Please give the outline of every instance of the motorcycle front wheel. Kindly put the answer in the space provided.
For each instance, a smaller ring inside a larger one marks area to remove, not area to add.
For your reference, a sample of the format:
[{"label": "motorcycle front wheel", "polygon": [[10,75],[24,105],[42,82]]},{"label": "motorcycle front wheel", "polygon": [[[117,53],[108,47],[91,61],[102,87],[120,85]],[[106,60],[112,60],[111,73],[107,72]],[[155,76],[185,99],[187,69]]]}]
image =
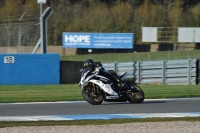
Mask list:
[{"label": "motorcycle front wheel", "polygon": [[131,84],[130,87],[134,89],[130,91],[127,95],[128,97],[128,101],[131,103],[142,103],[144,100],[145,96],[143,90],[138,86],[134,84]]},{"label": "motorcycle front wheel", "polygon": [[99,105],[103,102],[104,98],[102,94],[102,92],[98,86],[94,86],[94,85],[89,84],[83,88],[82,91],[82,95],[85,100],[89,103],[93,105]]}]

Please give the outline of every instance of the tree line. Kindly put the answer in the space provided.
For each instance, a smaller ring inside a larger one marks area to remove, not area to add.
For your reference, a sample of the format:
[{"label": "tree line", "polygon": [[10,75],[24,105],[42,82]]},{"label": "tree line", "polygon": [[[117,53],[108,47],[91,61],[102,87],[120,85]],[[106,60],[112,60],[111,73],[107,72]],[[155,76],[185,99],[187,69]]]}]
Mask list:
[{"label": "tree line", "polygon": [[[200,0],[47,0],[47,4],[43,4],[43,9],[50,6],[54,11],[48,20],[48,41],[50,45],[61,45],[62,36],[62,32],[87,32],[120,33],[134,33],[135,37],[135,43],[141,44],[142,27],[200,27]],[[38,22],[39,18],[39,13],[40,7],[36,0],[0,0],[0,23],[18,23],[34,21]],[[19,19],[25,11],[26,13],[21,22]]]}]

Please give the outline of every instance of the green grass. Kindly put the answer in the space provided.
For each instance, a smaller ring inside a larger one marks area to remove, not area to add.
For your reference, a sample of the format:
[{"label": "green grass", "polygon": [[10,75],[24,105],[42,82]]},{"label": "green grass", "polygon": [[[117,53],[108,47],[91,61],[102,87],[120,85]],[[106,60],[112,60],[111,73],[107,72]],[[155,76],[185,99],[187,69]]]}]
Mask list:
[{"label": "green grass", "polygon": [[147,99],[148,98],[178,98],[195,97],[200,97],[200,86],[198,85],[140,85],[140,87],[142,87],[145,93]]},{"label": "green grass", "polygon": [[[81,89],[78,84],[64,84],[60,85],[17,85],[5,86],[1,85],[0,88],[0,103],[4,103],[23,102],[45,102],[62,101],[66,101],[83,100],[83,98],[81,94]],[[195,97],[200,97],[200,86],[198,85],[139,85],[143,90],[145,94],[145,98],[149,99],[152,98],[174,98]]]},{"label": "green grass", "polygon": [[174,51],[156,52],[149,52],[131,53],[114,53],[96,54],[76,55],[64,56],[61,57],[61,60],[67,60],[80,61],[84,61],[89,58],[90,58],[96,61],[107,62],[121,62],[138,61],[155,60],[167,60],[184,59],[192,58],[195,59],[200,59],[200,50],[193,50],[191,51]]},{"label": "green grass", "polygon": [[82,100],[81,91],[80,86],[79,88],[78,84],[70,84],[66,85],[24,85],[18,85],[4,86],[0,86],[0,100],[1,104],[3,101],[4,103],[9,102],[40,102],[53,101],[78,100]]}]

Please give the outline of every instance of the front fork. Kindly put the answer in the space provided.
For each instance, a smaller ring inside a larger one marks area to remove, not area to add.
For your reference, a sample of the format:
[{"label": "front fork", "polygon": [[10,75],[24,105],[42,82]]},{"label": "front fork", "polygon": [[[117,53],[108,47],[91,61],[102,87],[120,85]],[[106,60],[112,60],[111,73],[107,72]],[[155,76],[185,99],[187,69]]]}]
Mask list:
[{"label": "front fork", "polygon": [[98,93],[102,93],[100,94],[104,97],[103,91],[98,87],[94,84],[96,83],[92,83],[92,85],[90,85],[94,88],[91,88],[95,90],[93,91],[97,94],[94,95],[98,95]]}]

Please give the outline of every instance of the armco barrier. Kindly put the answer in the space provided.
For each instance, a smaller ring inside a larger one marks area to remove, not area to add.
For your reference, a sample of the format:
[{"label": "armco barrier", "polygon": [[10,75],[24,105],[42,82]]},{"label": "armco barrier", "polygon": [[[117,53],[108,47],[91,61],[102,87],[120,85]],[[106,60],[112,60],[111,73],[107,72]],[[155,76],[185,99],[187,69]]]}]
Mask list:
[{"label": "armco barrier", "polygon": [[[106,63],[102,63],[103,67],[108,70],[113,70],[120,74],[123,72],[128,72],[128,78],[136,78],[136,82],[142,84],[195,84],[199,84],[200,82],[200,62],[195,59],[186,59],[182,60],[171,60],[149,61],[142,61],[132,62]],[[61,67],[60,74],[61,84],[74,83],[78,83],[80,79],[81,74],[79,70],[83,67],[83,62],[71,61],[61,61]]]},{"label": "armco barrier", "polygon": [[60,66],[60,58],[59,54],[0,54],[0,84],[7,85],[15,85],[36,84],[59,84],[60,82],[60,72],[59,74]]},{"label": "armco barrier", "polygon": [[196,80],[197,84],[200,84],[200,59],[198,59],[197,62],[197,82]]},{"label": "armco barrier", "polygon": [[196,84],[197,73],[196,72],[197,68],[196,63],[197,59],[186,59],[184,60],[170,60],[150,61],[141,61],[133,62],[113,63],[103,63],[103,65],[107,70],[111,70],[111,69],[115,71],[119,74],[123,72],[128,72],[128,78],[137,78],[136,82],[138,83],[145,84],[178,84]]}]

